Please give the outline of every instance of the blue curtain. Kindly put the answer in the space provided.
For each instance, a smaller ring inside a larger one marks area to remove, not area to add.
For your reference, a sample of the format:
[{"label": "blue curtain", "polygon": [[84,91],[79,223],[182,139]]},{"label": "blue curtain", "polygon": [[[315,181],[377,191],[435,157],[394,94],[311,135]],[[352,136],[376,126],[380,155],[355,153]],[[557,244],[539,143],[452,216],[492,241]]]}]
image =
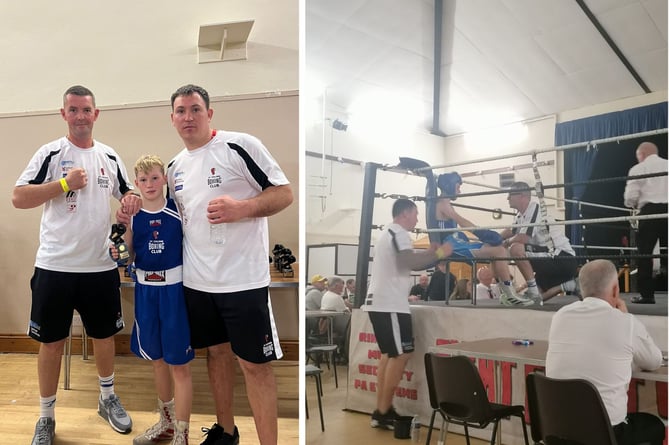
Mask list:
[{"label": "blue curtain", "polygon": [[[555,131],[555,146],[571,144],[667,128],[667,102],[655,104],[557,124]],[[592,174],[592,170],[598,151],[596,147],[589,146],[565,151],[564,160],[564,171],[565,182],[577,182],[590,180]],[[569,225],[566,230],[572,244],[581,244],[582,230],[581,225]],[[588,186],[565,187],[565,197],[569,199],[580,200]],[[571,203],[566,206],[566,219],[574,219],[578,217],[578,209],[576,204]]]}]

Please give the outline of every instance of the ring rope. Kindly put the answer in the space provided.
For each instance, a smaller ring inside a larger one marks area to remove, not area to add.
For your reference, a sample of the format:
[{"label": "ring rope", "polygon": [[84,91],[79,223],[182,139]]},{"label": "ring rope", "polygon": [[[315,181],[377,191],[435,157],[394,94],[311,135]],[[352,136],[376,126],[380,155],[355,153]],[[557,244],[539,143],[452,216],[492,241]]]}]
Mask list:
[{"label": "ring rope", "polygon": [[[564,198],[549,196],[544,195],[545,199],[561,202],[565,202],[569,203],[586,205],[586,206],[606,209],[619,211],[628,213],[632,214],[633,210],[634,209],[611,206],[583,201]],[[508,189],[504,189],[504,188],[476,182],[463,180],[463,183],[476,186],[497,190],[508,192]]]},{"label": "ring rope", "polygon": [[[406,199],[414,201],[427,201],[426,197],[420,196],[409,196],[407,195],[395,194],[375,193],[374,196],[380,199]],[[493,209],[463,204],[457,203],[452,203],[453,207],[458,207],[487,212],[493,212],[513,216],[515,215],[515,213]]]},{"label": "ring rope", "polygon": [[[587,248],[600,250],[610,250],[631,251],[635,251],[638,249],[635,247],[629,247],[601,246],[588,246]],[[579,245],[572,245],[572,248],[577,249],[581,249],[586,248],[586,247],[587,246]],[[660,245],[660,250],[667,250],[667,247],[661,246]]]},{"label": "ring rope", "polygon": [[[628,217],[617,217],[595,218],[579,220],[555,220],[552,225],[594,224],[596,223],[615,222],[637,220],[660,219],[667,218],[669,215],[666,213],[662,214],[639,215]],[[486,229],[490,230],[499,229],[527,227],[537,227],[543,225],[543,223],[527,223],[523,224],[502,225],[490,226],[466,227],[451,229],[418,229],[421,233],[444,232],[467,231]]]},{"label": "ring rope", "polygon": [[545,148],[526,152],[515,153],[484,158],[457,162],[429,167],[420,168],[416,171],[425,170],[429,168],[436,169],[446,168],[483,162],[507,159],[526,155],[530,155],[534,153],[546,153],[556,151],[558,152],[576,148],[592,146],[596,147],[597,144],[601,144],[639,138],[667,133],[669,129],[666,128],[662,129],[654,130],[643,132],[595,140]]},{"label": "ring rope", "polygon": [[625,255],[582,255],[549,256],[537,256],[517,257],[513,256],[497,257],[475,257],[475,258],[451,256],[443,259],[447,261],[458,262],[466,262],[470,263],[473,261],[478,262],[506,261],[549,260],[553,261],[560,260],[582,260],[605,259],[609,259],[613,260],[618,259],[641,259],[666,258],[668,254],[627,254]]},{"label": "ring rope", "polygon": [[[559,184],[543,185],[543,190],[567,187],[578,185],[583,185],[603,183],[641,179],[656,177],[667,176],[668,172],[662,172],[658,173],[652,173],[640,175],[616,177],[595,179],[596,180],[580,181]],[[462,193],[457,195],[458,198],[467,197],[489,195],[508,193],[509,189],[500,189],[498,190],[493,190],[480,192],[466,193]],[[520,188],[513,191],[533,191],[535,188],[529,187],[525,189]],[[435,198],[425,198],[428,199],[438,199],[442,197],[437,197]]]}]

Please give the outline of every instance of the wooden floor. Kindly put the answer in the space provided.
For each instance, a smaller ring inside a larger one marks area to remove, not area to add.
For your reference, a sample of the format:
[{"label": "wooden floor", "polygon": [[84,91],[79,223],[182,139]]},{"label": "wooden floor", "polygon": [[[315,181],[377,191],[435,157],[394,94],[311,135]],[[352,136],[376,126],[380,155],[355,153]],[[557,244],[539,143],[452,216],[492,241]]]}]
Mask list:
[{"label": "wooden floor", "polygon": [[[346,367],[338,366],[339,388],[336,388],[332,371],[327,369],[326,365],[322,363],[323,375],[323,388],[324,394],[322,399],[325,423],[325,432],[321,431],[315,380],[310,376],[305,383],[309,412],[309,418],[306,422],[306,445],[334,445],[349,444],[382,445],[392,442],[399,444],[411,442],[407,440],[395,439],[392,431],[370,428],[370,414],[356,413],[344,410],[346,397]],[[446,437],[445,443],[449,445],[465,445],[466,441],[464,436],[453,433],[449,433]],[[426,427],[422,426],[420,436],[420,443],[424,445],[427,435]],[[471,445],[483,445],[489,443],[475,438],[471,438]],[[435,430],[431,440],[431,444],[436,444],[439,437],[439,430]]]},{"label": "wooden floor", "polygon": [[[84,445],[88,444],[125,445],[132,443],[132,437],[142,432],[157,420],[156,406],[157,402],[153,381],[151,364],[135,357],[117,357],[115,390],[133,420],[133,431],[127,435],[116,433],[97,413],[97,398],[99,394],[96,368],[93,360],[82,361],[81,356],[72,356],[71,390],[63,390],[63,374],[57,395],[56,420],[56,445]],[[0,354],[0,445],[29,444],[32,438],[35,423],[39,415],[39,394],[37,380],[37,354]],[[277,361],[274,367],[277,380],[279,403],[279,445],[298,444],[299,428],[299,387],[297,362]],[[213,402],[209,394],[205,359],[197,358],[192,363],[194,394],[193,413],[191,417],[190,444],[198,444],[203,440],[200,427],[210,427],[215,421]],[[240,432],[241,440],[245,445],[258,444],[254,423],[246,397],[243,377],[239,368],[235,384],[235,405],[236,423]]]}]

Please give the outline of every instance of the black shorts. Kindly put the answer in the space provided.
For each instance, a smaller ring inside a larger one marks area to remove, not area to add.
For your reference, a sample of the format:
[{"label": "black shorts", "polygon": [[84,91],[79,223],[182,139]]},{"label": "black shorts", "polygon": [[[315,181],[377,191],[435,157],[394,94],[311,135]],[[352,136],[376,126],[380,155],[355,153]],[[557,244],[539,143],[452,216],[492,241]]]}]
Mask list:
[{"label": "black shorts", "polygon": [[120,296],[120,277],[117,269],[101,272],[79,273],[50,271],[36,267],[30,282],[32,293],[32,306],[28,334],[37,341],[48,343],[64,339],[69,335],[74,309],[79,313],[88,336],[98,339],[108,338],[123,329],[124,325],[122,314]]},{"label": "black shorts", "polygon": [[228,293],[210,293],[196,290],[183,286],[191,332],[191,344],[193,348],[203,348],[229,342],[233,351],[238,357],[253,363],[263,363],[282,358],[282,354],[271,308],[268,287]]},{"label": "black shorts", "polygon": [[414,351],[414,345],[411,314],[405,313],[373,312],[369,311],[368,314],[374,330],[375,337],[381,353],[386,354],[390,357],[396,357],[404,353],[409,353]]},{"label": "black shorts", "polygon": [[540,259],[528,256],[531,265],[535,273],[535,277],[538,287],[544,291],[573,279],[577,276],[578,262],[576,258],[568,253],[561,251],[556,258],[548,259]]}]

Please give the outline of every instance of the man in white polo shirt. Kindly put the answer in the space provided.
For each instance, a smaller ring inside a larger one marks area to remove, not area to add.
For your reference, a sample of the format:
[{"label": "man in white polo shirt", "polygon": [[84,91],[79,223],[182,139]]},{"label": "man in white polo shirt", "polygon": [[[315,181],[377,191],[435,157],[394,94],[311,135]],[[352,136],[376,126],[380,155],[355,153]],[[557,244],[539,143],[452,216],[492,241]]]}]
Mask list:
[{"label": "man in white polo shirt", "polygon": [[664,438],[664,424],[659,418],[647,413],[627,413],[627,391],[634,367],[646,370],[655,370],[663,364],[662,353],[640,321],[628,312],[624,301],[620,298],[617,271],[613,263],[607,260],[593,260],[582,267],[579,276],[583,300],[563,307],[553,317],[549,333],[549,343],[546,361],[546,376],[558,379],[586,379],[596,387],[605,405],[619,445],[626,445],[647,443],[661,445]]}]

